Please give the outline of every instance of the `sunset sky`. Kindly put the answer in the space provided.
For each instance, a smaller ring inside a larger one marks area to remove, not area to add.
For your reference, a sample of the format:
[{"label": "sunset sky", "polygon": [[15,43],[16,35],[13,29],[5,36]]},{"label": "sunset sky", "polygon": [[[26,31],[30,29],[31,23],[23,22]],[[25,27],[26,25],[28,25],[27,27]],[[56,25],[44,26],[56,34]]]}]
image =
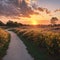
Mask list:
[{"label": "sunset sky", "polygon": [[[20,22],[24,24],[34,24],[32,25],[41,24],[50,24],[50,20],[52,17],[56,17],[60,20],[60,0],[0,0],[0,20],[4,22],[5,23],[9,20]],[[60,21],[58,21],[59,24],[60,22]]]}]

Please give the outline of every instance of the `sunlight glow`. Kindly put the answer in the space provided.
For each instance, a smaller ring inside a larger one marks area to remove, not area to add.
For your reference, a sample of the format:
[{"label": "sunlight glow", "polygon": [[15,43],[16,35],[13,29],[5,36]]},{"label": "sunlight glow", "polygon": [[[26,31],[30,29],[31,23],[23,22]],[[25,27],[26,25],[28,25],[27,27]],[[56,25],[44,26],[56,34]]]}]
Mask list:
[{"label": "sunlight glow", "polygon": [[[45,16],[39,15],[31,15],[31,17],[30,18],[26,18],[25,16],[25,18],[21,17],[21,22],[25,24],[33,25],[37,25],[45,23],[45,24],[47,23],[43,20],[48,20],[46,19],[51,18],[49,16],[45,14]],[[46,16],[47,16],[47,17],[46,18]]]},{"label": "sunlight glow", "polygon": [[33,25],[38,25],[37,21],[36,20],[32,20],[31,23]]}]

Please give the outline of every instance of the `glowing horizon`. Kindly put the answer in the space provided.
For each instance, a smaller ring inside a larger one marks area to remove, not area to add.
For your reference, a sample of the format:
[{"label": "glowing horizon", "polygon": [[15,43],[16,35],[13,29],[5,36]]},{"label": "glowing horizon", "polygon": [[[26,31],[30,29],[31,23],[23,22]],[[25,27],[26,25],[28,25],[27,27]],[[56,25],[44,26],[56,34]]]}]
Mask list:
[{"label": "glowing horizon", "polygon": [[[6,0],[2,0],[1,2],[0,0],[0,4],[2,5],[0,8],[0,20],[4,22],[5,23],[9,20],[15,21],[25,24],[33,25],[44,24],[50,24],[50,19],[53,17],[57,17],[59,21],[60,19],[60,2],[59,4],[60,1],[58,0],[59,1],[55,0],[14,0],[12,1],[8,0],[10,1]],[[60,23],[60,21],[57,22]],[[15,1],[16,1],[16,2],[15,3]],[[12,4],[12,2],[13,2],[13,3]],[[10,4],[9,5],[9,3],[10,3]],[[2,8],[3,8],[3,9],[2,10]]]}]

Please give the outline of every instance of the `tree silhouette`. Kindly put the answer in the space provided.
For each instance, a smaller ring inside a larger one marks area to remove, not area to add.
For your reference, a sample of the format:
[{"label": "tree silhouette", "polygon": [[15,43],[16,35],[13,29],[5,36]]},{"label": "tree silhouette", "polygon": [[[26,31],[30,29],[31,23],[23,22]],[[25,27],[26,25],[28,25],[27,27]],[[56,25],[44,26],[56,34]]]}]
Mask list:
[{"label": "tree silhouette", "polygon": [[52,16],[51,21],[52,26],[56,26],[56,24],[58,20],[58,18],[57,17],[53,17]]},{"label": "tree silhouette", "polygon": [[13,21],[9,20],[6,24],[8,26],[13,26]]},{"label": "tree silhouette", "polygon": [[6,24],[6,26],[13,27],[18,27],[23,25],[23,24],[11,21],[10,19]]},{"label": "tree silhouette", "polygon": [[5,25],[1,20],[0,22],[0,26],[5,26]]}]

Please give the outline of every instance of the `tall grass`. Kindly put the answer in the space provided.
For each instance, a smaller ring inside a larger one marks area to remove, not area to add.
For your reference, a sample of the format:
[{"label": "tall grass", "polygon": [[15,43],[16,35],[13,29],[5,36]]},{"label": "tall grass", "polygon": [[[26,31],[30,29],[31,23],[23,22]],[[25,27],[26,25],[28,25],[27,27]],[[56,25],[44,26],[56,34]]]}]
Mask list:
[{"label": "tall grass", "polygon": [[[51,31],[47,31],[45,32],[45,31],[41,31],[41,30],[36,29],[34,30],[34,29],[15,29],[14,31],[17,33],[17,34],[20,38],[22,38],[23,42],[27,45],[27,49],[30,51],[30,53],[32,53],[32,54],[35,57],[35,60],[40,60],[41,59],[41,60],[44,60],[45,58],[48,58],[46,60],[48,60],[51,59],[50,57],[54,57],[55,58],[54,60],[59,60],[60,59],[60,33],[57,32],[57,33]],[[47,56],[50,56],[50,57]],[[41,58],[41,57],[43,57]],[[40,57],[40,58],[39,57]],[[53,59],[52,59],[53,60]]]},{"label": "tall grass", "polygon": [[10,39],[10,34],[4,30],[0,28],[0,60],[1,60],[1,59],[6,53],[6,51],[8,47]]}]

